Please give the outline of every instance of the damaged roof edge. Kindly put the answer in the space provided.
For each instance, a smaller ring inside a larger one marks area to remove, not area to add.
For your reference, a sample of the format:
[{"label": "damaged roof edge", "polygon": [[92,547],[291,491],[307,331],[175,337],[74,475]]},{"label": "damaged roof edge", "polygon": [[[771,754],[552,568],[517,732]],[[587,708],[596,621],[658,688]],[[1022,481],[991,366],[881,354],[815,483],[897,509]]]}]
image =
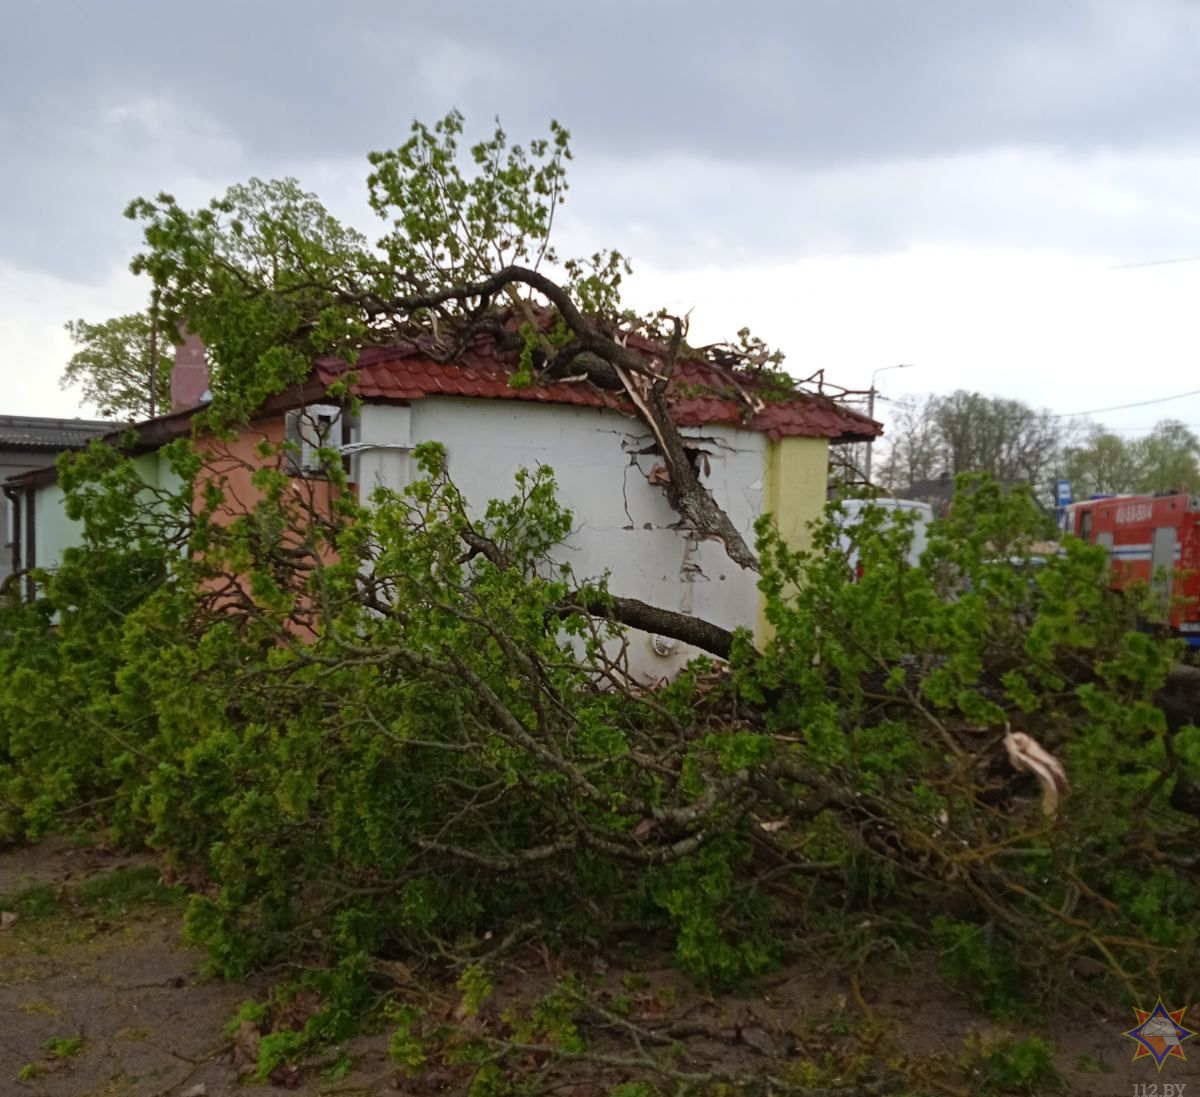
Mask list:
[{"label": "damaged roof edge", "polygon": [[[318,360],[315,373],[327,385],[353,374],[352,392],[366,401],[409,402],[432,397],[499,400],[606,409],[633,416],[636,410],[622,392],[603,389],[583,380],[542,379],[519,388],[511,385],[512,365],[498,353],[467,349],[453,362],[441,362],[414,348],[375,348],[362,354],[352,369],[335,359]],[[721,424],[767,434],[770,438],[793,437],[827,438],[833,444],[870,441],[882,435],[881,423],[822,394],[799,391],[748,408],[746,399],[731,392],[724,376],[708,363],[683,359],[677,365],[667,390],[667,402],[675,421],[681,428]]]},{"label": "damaged roof edge", "polygon": [[[508,399],[569,407],[590,406],[634,417],[632,406],[625,406],[617,395],[588,386],[552,382],[543,392],[536,386],[512,388],[506,369],[493,359],[468,365],[446,365],[416,356],[385,356],[379,352],[366,366],[357,365],[358,381],[351,387],[354,394],[367,403],[408,403],[421,398]],[[785,437],[826,438],[831,445],[871,442],[883,434],[882,424],[823,395],[798,392],[789,400],[770,404],[746,419],[736,401],[712,395],[680,399],[673,404],[680,427],[700,427],[721,424],[766,434],[773,442]],[[94,437],[112,445],[121,445],[132,431],[134,436],[126,451],[139,456],[191,432],[196,418],[208,405],[201,404],[140,422],[95,430]],[[268,418],[302,405],[327,399],[327,387],[347,372],[345,364],[318,363],[307,384],[267,398],[254,419]],[[56,463],[8,478],[4,483],[18,489],[37,488],[57,481]],[[556,399],[560,389],[567,389],[570,399]]]}]

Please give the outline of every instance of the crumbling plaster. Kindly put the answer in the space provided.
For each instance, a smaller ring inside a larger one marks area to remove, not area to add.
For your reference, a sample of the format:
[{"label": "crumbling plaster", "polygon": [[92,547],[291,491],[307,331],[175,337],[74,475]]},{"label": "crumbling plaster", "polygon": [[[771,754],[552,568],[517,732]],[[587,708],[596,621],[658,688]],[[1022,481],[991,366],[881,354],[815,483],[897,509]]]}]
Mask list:
[{"label": "crumbling plaster", "polygon": [[[362,407],[360,433],[363,450],[357,472],[364,499],[376,485],[399,489],[413,476],[413,463],[404,448],[435,440],[446,446],[449,473],[474,510],[481,513],[489,499],[512,494],[516,470],[548,464],[554,471],[561,500],[574,514],[574,528],[561,553],[580,579],[596,579],[607,572],[611,591],[664,608],[699,616],[724,627],[755,627],[758,617],[757,575],[733,564],[719,543],[698,540],[682,529],[661,485],[652,482],[656,464],[652,437],[637,421],[608,410],[496,400],[488,401],[427,398],[407,406],[368,404]],[[763,434],[724,425],[683,431],[698,451],[702,479],[738,529],[753,543],[753,524],[764,508],[768,442]],[[655,652],[650,637],[631,633],[630,664],[643,679],[674,674],[693,653],[679,644],[666,657]]]}]

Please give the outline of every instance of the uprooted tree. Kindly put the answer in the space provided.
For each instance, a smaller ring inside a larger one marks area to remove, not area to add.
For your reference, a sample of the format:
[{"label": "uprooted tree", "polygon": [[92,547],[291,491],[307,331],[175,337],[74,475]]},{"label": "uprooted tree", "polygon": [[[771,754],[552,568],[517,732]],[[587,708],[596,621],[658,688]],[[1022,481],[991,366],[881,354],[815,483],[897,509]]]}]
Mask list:
[{"label": "uprooted tree", "polygon": [[[120,453],[103,445],[62,463],[61,482],[85,541],[40,581],[40,599],[5,609],[0,664],[0,833],[32,835],[87,812],[125,841],[159,848],[194,890],[188,930],[227,975],[282,959],[299,966],[322,1007],[300,1032],[277,1031],[263,1043],[267,1063],[340,1036],[411,966],[448,966],[478,1010],[492,965],[529,943],[604,948],[625,933],[663,941],[686,969],[716,985],[732,984],[813,947],[857,958],[936,946],[949,978],[996,1013],[1081,992],[1081,978],[1129,995],[1185,987],[1196,966],[1198,732],[1187,715],[1159,704],[1177,649],[1138,627],[1141,599],[1111,592],[1104,551],[1077,542],[1035,570],[1019,564],[1045,522],[1029,495],[975,482],[934,528],[920,568],[904,563],[910,530],[869,511],[852,536],[862,575],[856,579],[837,523],[819,526],[811,551],[794,552],[764,519],[755,552],[728,531],[682,463],[671,468],[672,500],[685,521],[758,569],[773,637],[758,650],[747,633],[707,635],[725,662],[699,661],[665,689],[637,688],[623,672],[619,593],[552,562],[572,526],[547,469],[521,472],[512,496],[469,507],[449,478],[438,446],[421,449],[421,475],[405,490],[355,499],[334,450],[324,453],[332,494],[290,477],[283,452],[254,472],[259,498],[230,515],[196,448],[179,441],[166,449],[183,489],[151,492]],[[661,403],[662,381],[687,333],[677,320],[622,315],[614,295],[624,261],[610,253],[548,277],[550,217],[565,185],[566,136],[510,153],[500,134],[473,152],[481,173],[465,181],[452,161],[460,122],[454,116],[373,162],[372,199],[390,226],[375,252],[296,191],[258,183],[195,215],[167,200],[138,204],[150,248],[138,263],[153,275],[165,308],[203,336],[215,361],[211,431],[307,376],[312,359],[383,340],[434,339],[448,357],[476,331],[516,341],[528,374],[586,375],[628,392],[668,453],[679,435]],[[479,1073],[550,1069],[563,1053],[679,1084],[733,1080],[656,1050],[686,1039],[646,1018],[617,1015],[576,984],[531,1017],[495,1017],[458,1032],[409,1002],[392,1045],[401,1063]],[[1064,765],[1071,794],[1054,802],[1004,754],[1005,728],[1031,736]],[[710,349],[738,382],[778,367],[750,341],[738,351]],[[647,359],[623,344],[640,324],[664,349]],[[617,1032],[633,1038],[638,1055],[608,1053]]]}]

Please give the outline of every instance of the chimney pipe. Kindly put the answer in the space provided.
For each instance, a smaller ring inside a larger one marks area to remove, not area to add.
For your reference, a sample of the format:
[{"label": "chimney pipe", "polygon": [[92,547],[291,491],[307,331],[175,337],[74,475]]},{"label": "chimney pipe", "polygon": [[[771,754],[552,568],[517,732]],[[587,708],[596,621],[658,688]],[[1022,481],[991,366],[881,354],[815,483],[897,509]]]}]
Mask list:
[{"label": "chimney pipe", "polygon": [[181,324],[180,331],[180,340],[175,349],[175,356],[170,379],[172,412],[196,407],[210,399],[209,388],[209,376],[205,345],[198,335],[190,332]]}]

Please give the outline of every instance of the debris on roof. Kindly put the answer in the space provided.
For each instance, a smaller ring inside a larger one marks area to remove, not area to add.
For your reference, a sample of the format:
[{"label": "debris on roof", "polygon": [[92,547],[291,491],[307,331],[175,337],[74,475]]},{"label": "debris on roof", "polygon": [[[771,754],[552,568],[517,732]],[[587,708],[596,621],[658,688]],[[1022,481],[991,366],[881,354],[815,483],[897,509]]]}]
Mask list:
[{"label": "debris on roof", "polygon": [[[519,388],[509,383],[516,366],[515,355],[499,348],[491,338],[478,338],[451,361],[442,361],[422,342],[387,348],[370,348],[360,354],[353,368],[358,377],[351,390],[360,398],[404,402],[435,396],[528,401],[612,410],[633,415],[633,405],[622,391],[605,389],[583,378],[570,379],[536,378],[533,383]],[[754,381],[701,359],[684,357],[677,362],[665,395],[675,423],[683,428],[723,423],[765,433],[773,439],[789,436],[827,438],[835,442],[869,441],[882,433],[881,424],[823,395],[797,390],[789,392],[774,391],[747,404],[746,390],[758,397]],[[328,386],[348,372],[345,363],[329,358],[318,363],[318,377]],[[631,337],[628,344],[633,350],[636,338]]]}]

